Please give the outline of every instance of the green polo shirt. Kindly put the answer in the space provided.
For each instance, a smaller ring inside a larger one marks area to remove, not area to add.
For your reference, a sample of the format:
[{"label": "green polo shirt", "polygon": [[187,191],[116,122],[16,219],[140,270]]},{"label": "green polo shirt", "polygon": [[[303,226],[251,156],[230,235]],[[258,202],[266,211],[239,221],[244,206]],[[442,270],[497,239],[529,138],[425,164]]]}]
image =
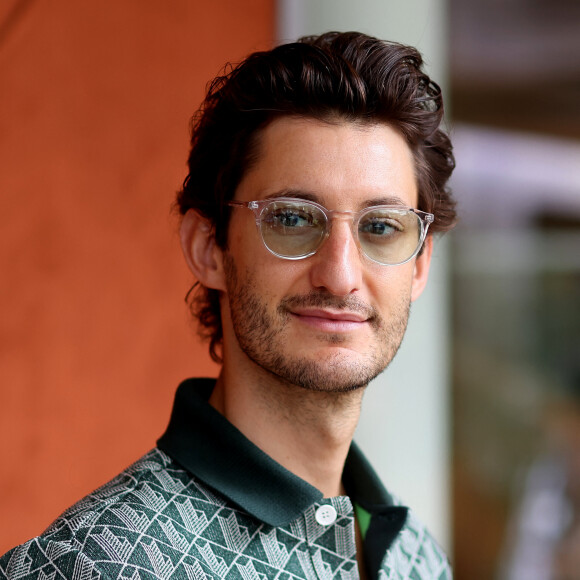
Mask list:
[{"label": "green polo shirt", "polygon": [[398,505],[388,494],[358,448],[353,444],[348,455],[342,480],[348,495],[324,499],[321,492],[285,469],[248,440],[207,402],[215,381],[208,379],[192,379],[180,384],[168,428],[158,442],[158,446],[111,481],[70,508],[41,535],[0,557],[0,577],[12,580],[71,578],[86,580],[101,578],[206,580],[211,579],[358,579],[354,530],[355,512],[364,535],[364,554],[370,578],[451,579],[448,562],[440,548],[408,509]]}]

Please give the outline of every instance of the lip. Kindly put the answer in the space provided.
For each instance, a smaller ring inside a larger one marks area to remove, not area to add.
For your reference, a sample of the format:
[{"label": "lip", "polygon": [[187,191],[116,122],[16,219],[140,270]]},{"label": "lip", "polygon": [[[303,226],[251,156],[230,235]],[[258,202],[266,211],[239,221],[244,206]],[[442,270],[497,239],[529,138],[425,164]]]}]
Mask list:
[{"label": "lip", "polygon": [[358,312],[346,311],[338,311],[322,309],[297,309],[290,312],[299,321],[319,330],[331,332],[347,332],[355,330],[367,323],[368,319],[364,314]]}]

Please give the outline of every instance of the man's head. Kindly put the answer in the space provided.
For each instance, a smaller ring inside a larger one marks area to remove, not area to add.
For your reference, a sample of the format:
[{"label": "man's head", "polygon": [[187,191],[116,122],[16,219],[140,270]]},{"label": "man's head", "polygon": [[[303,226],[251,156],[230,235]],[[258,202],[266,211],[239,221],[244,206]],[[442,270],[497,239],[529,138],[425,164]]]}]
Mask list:
[{"label": "man's head", "polygon": [[[449,139],[439,128],[443,113],[440,90],[421,70],[421,56],[412,48],[385,42],[357,33],[331,33],[316,37],[305,38],[298,42],[280,46],[268,52],[256,53],[225,75],[214,80],[203,104],[194,121],[188,174],[178,198],[178,206],[182,215],[193,209],[205,219],[218,247],[226,251],[230,242],[228,235],[232,208],[228,205],[245,177],[259,162],[267,129],[280,119],[314,120],[331,125],[347,124],[363,131],[374,126],[387,126],[399,136],[410,152],[417,193],[416,208],[436,215],[430,232],[448,230],[455,220],[454,204],[445,187],[454,165]],[[222,329],[218,289],[202,288],[194,305],[202,326],[210,338],[212,356],[217,357],[216,347],[221,343]]]}]

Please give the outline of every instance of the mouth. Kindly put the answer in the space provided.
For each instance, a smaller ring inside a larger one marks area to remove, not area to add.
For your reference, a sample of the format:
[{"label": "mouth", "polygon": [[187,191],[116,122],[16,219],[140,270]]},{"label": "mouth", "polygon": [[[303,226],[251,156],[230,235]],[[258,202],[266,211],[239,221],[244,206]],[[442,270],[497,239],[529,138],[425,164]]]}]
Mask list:
[{"label": "mouth", "polygon": [[289,311],[292,317],[302,323],[321,331],[328,332],[351,332],[361,328],[367,324],[370,320],[365,315],[359,312],[325,309],[317,309],[305,308],[303,309],[296,309]]}]

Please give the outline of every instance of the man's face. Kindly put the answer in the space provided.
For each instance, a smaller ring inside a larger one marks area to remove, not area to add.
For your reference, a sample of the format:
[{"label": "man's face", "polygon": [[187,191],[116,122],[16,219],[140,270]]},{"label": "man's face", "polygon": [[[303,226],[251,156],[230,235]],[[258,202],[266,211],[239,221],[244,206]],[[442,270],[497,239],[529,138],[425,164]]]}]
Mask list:
[{"label": "man's face", "polygon": [[[360,252],[348,220],[334,219],[330,235],[314,256],[299,260],[280,259],[272,254],[263,246],[252,211],[236,208],[232,212],[228,235],[228,247],[223,254],[225,285],[221,304],[224,335],[224,361],[235,359],[253,367],[258,366],[286,382],[314,390],[345,391],[365,385],[387,366],[397,351],[406,328],[410,303],[421,291],[427,276],[430,251],[403,265],[385,266],[372,262]],[[362,126],[342,121],[327,123],[314,120],[285,117],[272,122],[261,134],[257,161],[244,177],[235,194],[235,200],[250,201],[275,196],[307,197],[332,210],[357,211],[369,206],[388,203],[416,207],[417,193],[412,155],[405,141],[396,131],[383,124]]]}]

